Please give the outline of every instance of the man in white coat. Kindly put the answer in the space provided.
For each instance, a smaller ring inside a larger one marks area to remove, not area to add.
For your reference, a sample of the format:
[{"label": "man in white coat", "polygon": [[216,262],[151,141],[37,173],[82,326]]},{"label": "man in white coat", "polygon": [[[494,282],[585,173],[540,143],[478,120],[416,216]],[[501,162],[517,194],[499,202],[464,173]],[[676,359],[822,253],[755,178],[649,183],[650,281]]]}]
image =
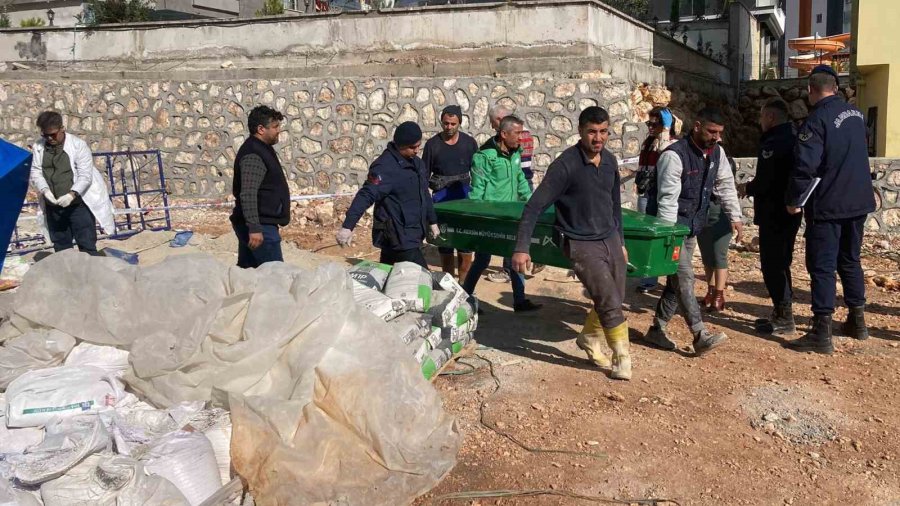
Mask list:
[{"label": "man in white coat", "polygon": [[41,196],[49,238],[57,252],[73,247],[73,239],[80,251],[93,255],[98,255],[96,245],[97,237],[96,224],[98,220],[104,232],[111,234],[115,232],[112,208],[105,182],[93,163],[93,156],[87,142],[64,131],[62,116],[56,111],[44,111],[38,117],[36,123],[41,132],[41,138],[33,147],[33,161],[30,177],[32,184]]}]

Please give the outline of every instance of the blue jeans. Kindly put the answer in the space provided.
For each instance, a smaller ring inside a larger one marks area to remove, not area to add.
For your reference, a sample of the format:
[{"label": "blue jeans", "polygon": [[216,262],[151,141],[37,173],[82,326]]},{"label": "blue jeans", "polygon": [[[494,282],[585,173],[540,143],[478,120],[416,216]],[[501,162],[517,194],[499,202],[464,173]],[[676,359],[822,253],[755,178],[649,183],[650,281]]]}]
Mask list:
[{"label": "blue jeans", "polygon": [[[490,264],[492,255],[485,253],[476,253],[473,263],[463,283],[463,288],[468,294],[473,295],[475,287],[480,277]],[[503,267],[509,276],[512,287],[514,305],[522,304],[525,300],[525,295],[524,276],[511,268],[511,259],[503,258]]]},{"label": "blue jeans", "polygon": [[250,249],[248,245],[249,239],[249,230],[244,222],[232,222],[233,228],[238,239],[238,259],[237,266],[243,268],[255,268],[267,262],[279,261],[283,261],[283,256],[281,246],[281,239],[277,225],[262,225],[264,242],[255,249]]},{"label": "blue jeans", "polygon": [[[648,202],[648,197],[645,193],[644,195],[638,195],[637,202],[637,210],[642,213],[646,214],[646,210]],[[658,278],[654,277],[647,277],[641,279],[639,283],[639,287],[654,288],[658,283]]]}]

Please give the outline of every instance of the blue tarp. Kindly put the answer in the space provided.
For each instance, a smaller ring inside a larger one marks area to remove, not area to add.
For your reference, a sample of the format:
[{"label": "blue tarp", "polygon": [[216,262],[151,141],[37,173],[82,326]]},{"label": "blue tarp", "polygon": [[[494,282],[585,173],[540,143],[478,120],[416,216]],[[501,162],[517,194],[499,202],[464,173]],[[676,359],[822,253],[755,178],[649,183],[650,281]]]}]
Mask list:
[{"label": "blue tarp", "polygon": [[3,254],[0,258],[0,269],[2,269],[8,247],[26,195],[30,169],[32,162],[32,153],[0,138],[0,250]]}]

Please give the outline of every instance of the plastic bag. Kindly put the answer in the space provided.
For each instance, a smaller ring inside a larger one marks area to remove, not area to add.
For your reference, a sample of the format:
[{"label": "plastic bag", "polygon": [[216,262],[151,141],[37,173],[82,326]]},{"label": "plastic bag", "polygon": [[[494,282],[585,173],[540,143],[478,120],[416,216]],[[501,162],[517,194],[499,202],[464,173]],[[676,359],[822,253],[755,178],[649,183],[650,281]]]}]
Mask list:
[{"label": "plastic bag", "polygon": [[52,419],[58,417],[66,417],[107,410],[123,400],[128,398],[120,381],[103,369],[87,366],[61,366],[52,368],[30,371],[20,376],[10,384],[6,392],[7,410],[7,423],[9,427],[31,427],[45,425]]},{"label": "plastic bag", "polygon": [[62,363],[66,356],[75,345],[75,340],[72,336],[56,330],[47,331],[33,331],[11,339],[0,349],[0,389],[6,389],[12,381],[27,371],[51,367]]},{"label": "plastic bag", "polygon": [[222,486],[213,448],[208,438],[201,433],[176,431],[150,443],[144,454],[139,458],[144,464],[147,473],[165,478],[174,484],[192,506],[197,506],[214,493]]},{"label": "plastic bag", "polygon": [[5,394],[0,394],[0,454],[19,454],[23,453],[30,447],[38,444],[42,442],[44,437],[44,429],[33,427],[19,428],[8,428],[6,422],[6,407]]},{"label": "plastic bag", "polygon": [[148,476],[140,462],[129,457],[104,455],[92,455],[58,479],[45,483],[40,488],[44,506],[150,506],[183,506],[188,504],[187,500],[174,484],[159,476]]},{"label": "plastic bag", "polygon": [[445,273],[434,273],[435,286],[440,289],[434,291],[433,298],[433,304],[429,311],[434,317],[434,324],[442,327],[450,325],[456,316],[458,309],[465,304],[469,296],[453,277]]},{"label": "plastic bag", "polygon": [[38,484],[57,478],[92,454],[107,450],[111,444],[109,434],[98,415],[85,415],[63,419],[57,419],[47,426],[44,439],[40,444],[29,449],[28,453],[9,456],[8,461],[13,465],[16,479],[25,484]]},{"label": "plastic bag", "polygon": [[365,286],[380,292],[384,290],[387,280],[392,269],[392,265],[383,264],[370,261],[363,261],[350,268],[348,272],[351,278]]},{"label": "plastic bag", "polygon": [[409,311],[422,312],[428,311],[431,306],[432,286],[433,280],[430,273],[419,265],[411,262],[401,262],[394,264],[383,293],[392,299],[403,301]]},{"label": "plastic bag", "polygon": [[364,307],[369,311],[385,321],[390,321],[404,313],[406,310],[406,302],[395,300],[372,288],[367,287],[357,281],[353,280],[353,296],[356,303]]},{"label": "plastic bag", "polygon": [[97,367],[117,376],[122,376],[129,367],[128,359],[129,355],[128,351],[123,350],[110,346],[102,346],[84,342],[74,347],[66,358],[65,365],[88,366]]},{"label": "plastic bag", "polygon": [[27,491],[16,488],[9,482],[5,480],[0,480],[0,506],[41,506],[41,500],[36,497]]}]

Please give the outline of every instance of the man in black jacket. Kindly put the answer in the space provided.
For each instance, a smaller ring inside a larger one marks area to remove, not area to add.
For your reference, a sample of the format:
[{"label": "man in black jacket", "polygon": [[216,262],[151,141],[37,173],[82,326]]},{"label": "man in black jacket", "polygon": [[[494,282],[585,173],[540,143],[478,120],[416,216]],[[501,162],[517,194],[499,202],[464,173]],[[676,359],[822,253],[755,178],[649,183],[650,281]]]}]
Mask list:
[{"label": "man in black jacket", "polygon": [[254,268],[271,261],[283,261],[279,228],[288,224],[290,220],[290,194],[285,175],[273,146],[278,142],[283,114],[267,106],[257,106],[249,113],[248,124],[250,135],[237,152],[234,165],[233,192],[236,204],[230,219],[238,240],[238,266],[244,268]]},{"label": "man in black jacket", "polygon": [[337,243],[343,247],[350,245],[355,227],[362,216],[371,205],[375,204],[372,237],[373,245],[381,249],[380,262],[386,265],[404,261],[413,262],[428,270],[422,250],[422,243],[427,233],[434,238],[439,236],[436,215],[431,197],[428,192],[428,176],[423,162],[417,155],[421,145],[422,133],[420,128],[415,122],[404,122],[398,126],[393,135],[393,140],[379,157],[371,165],[366,182],[355,196],[347,212],[341,228],[336,235]]},{"label": "man in black jacket", "polygon": [[760,319],[756,321],[756,328],[758,332],[784,336],[793,334],[796,330],[792,309],[792,290],[791,267],[796,236],[801,223],[801,215],[789,215],[783,205],[791,170],[794,165],[793,152],[796,138],[786,102],[776,97],[768,101],[761,110],[759,123],[763,132],[761,140],[754,179],[739,188],[744,196],[754,197],[754,222],[759,228],[760,263],[764,281],[773,304],[773,310],[771,319]]},{"label": "man in black jacket", "polygon": [[836,271],[841,277],[845,302],[849,309],[848,319],[843,326],[843,333],[860,340],[868,338],[864,317],[865,287],[860,257],[865,221],[876,208],[868,156],[865,119],[861,112],[838,96],[838,75],[829,65],[818,65],[811,73],[809,79],[809,101],[814,106],[799,132],[795,152],[795,168],[791,175],[786,196],[787,213],[798,214],[805,209],[806,227],[806,266],[811,278],[813,322],[811,330],[801,338],[786,344],[789,349],[827,354],[833,353],[831,324],[836,294]]}]

